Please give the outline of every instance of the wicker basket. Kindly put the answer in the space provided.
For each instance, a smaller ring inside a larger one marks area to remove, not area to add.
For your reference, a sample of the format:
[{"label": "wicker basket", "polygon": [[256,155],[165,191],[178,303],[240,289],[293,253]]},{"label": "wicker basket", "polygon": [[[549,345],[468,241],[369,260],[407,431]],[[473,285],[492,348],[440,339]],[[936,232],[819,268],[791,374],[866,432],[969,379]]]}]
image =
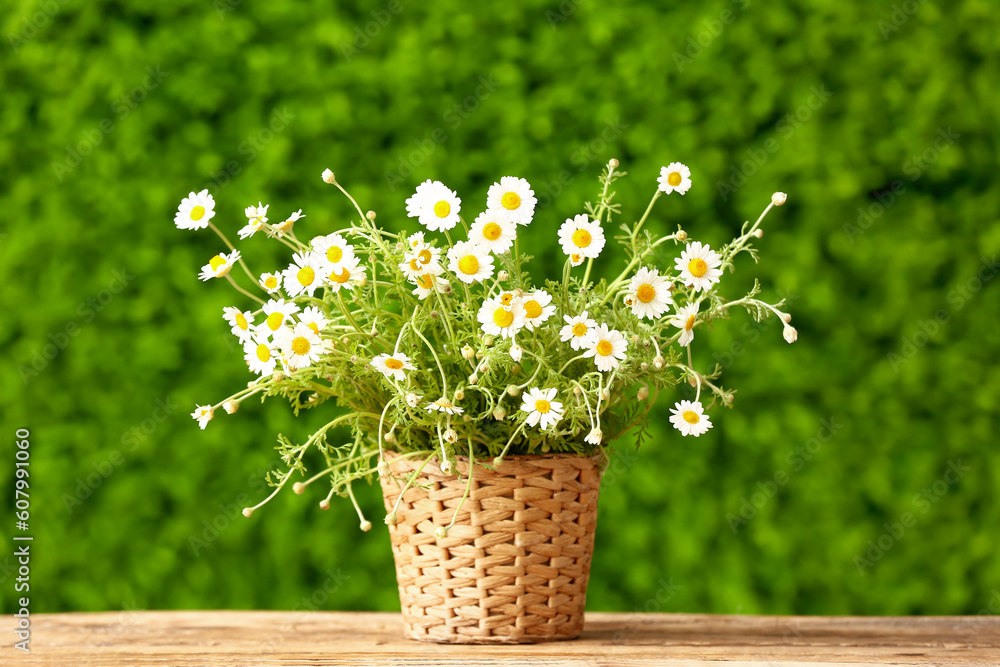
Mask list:
[{"label": "wicker basket", "polygon": [[[586,592],[594,544],[600,478],[604,463],[603,456],[508,456],[495,472],[475,465],[470,493],[447,537],[435,537],[436,528],[448,525],[466,489],[468,459],[458,459],[459,476],[443,473],[435,462],[428,463],[418,480],[406,491],[390,530],[406,636],[416,640],[445,643],[527,643],[576,638],[582,632]],[[387,454],[391,473],[381,480],[387,511],[391,511],[407,478],[422,462]]]}]

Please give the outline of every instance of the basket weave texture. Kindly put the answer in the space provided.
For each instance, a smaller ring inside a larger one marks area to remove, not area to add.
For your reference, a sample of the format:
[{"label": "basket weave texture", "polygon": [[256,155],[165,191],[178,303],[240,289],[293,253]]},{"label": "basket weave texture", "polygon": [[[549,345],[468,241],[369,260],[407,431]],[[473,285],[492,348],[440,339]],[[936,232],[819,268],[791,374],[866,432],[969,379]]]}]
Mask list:
[{"label": "basket weave texture", "polygon": [[[600,479],[605,459],[601,455],[508,456],[495,472],[475,465],[469,496],[446,538],[435,537],[436,528],[449,525],[466,489],[469,467],[467,459],[458,458],[458,475],[442,472],[435,462],[428,463],[417,481],[406,491],[397,511],[397,522],[389,528],[407,638],[442,643],[526,643],[576,638],[582,632],[586,592],[593,550]],[[387,453],[391,473],[381,480],[387,512],[392,509],[406,480],[423,462]]]}]

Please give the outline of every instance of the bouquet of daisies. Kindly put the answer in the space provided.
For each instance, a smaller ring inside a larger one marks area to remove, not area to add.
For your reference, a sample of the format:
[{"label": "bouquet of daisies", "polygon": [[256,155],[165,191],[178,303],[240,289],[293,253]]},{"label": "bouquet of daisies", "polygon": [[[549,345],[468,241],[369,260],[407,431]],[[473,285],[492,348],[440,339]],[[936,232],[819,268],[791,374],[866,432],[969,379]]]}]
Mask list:
[{"label": "bouquet of daisies", "polygon": [[[305,241],[295,232],[301,209],[279,222],[269,221],[267,204],[247,207],[239,238],[246,241],[259,233],[287,246],[292,261],[281,272],[253,273],[240,253],[214,223],[215,203],[209,192],[191,193],[180,205],[174,221],[179,229],[212,229],[227,247],[202,267],[202,280],[225,279],[245,298],[244,305],[224,308],[223,316],[242,345],[251,380],[244,389],[214,405],[198,405],[192,416],[204,428],[220,407],[232,415],[249,396],[282,397],[296,410],[320,408],[333,399],[330,422],[300,442],[278,435],[282,466],[267,476],[275,491],[245,515],[269,501],[295,475],[294,492],[326,478],[331,488],[319,505],[327,509],[334,493],[354,499],[352,483],[389,473],[384,454],[439,461],[442,471],[450,471],[459,455],[481,466],[496,466],[507,455],[567,453],[590,455],[633,428],[641,444],[651,408],[659,392],[685,380],[694,387],[695,398],[674,403],[669,420],[683,436],[700,436],[713,426],[707,413],[715,405],[731,406],[734,394],[717,382],[721,369],[693,368],[690,346],[706,324],[741,306],[758,321],[773,314],[782,320],[785,340],[793,342],[797,335],[781,303],[758,300],[759,284],[741,299],[728,301],[718,293],[721,278],[741,252],[757,257],[751,241],[762,236],[761,225],[770,208],[784,204],[785,195],[777,192],[756,222],[744,224],[738,237],[717,250],[690,238],[682,228],[662,234],[649,219],[661,196],[686,193],[691,186],[690,170],[678,162],[662,168],[653,197],[637,222],[622,225],[616,239],[625,251],[624,266],[615,279],[591,280],[593,264],[602,260],[613,218],[622,213],[612,185],[624,174],[612,159],[601,174],[599,196],[552,234],[565,255],[560,280],[533,281],[518,233],[533,222],[537,200],[527,180],[505,176],[489,188],[484,205],[469,225],[459,196],[439,181],[425,181],[406,202],[406,211],[423,229],[392,234],[376,225],[374,211],[364,211],[328,169],[321,177],[351,201],[358,219]],[[358,509],[363,529],[371,526]],[[310,476],[306,463],[319,469]]]}]

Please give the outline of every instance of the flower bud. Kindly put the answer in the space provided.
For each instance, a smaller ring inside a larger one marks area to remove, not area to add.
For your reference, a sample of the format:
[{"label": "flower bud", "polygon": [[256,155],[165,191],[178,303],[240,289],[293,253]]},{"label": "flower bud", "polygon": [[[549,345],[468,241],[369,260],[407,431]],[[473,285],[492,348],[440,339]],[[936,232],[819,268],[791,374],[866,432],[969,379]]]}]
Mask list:
[{"label": "flower bud", "polygon": [[453,443],[457,442],[458,438],[457,432],[453,429],[448,428],[443,435],[445,441],[449,443]]},{"label": "flower bud", "polygon": [[779,206],[783,205],[786,201],[787,197],[786,193],[780,192],[775,192],[772,196],[771,200],[774,206]]},{"label": "flower bud", "polygon": [[233,414],[237,412],[240,405],[239,401],[230,399],[223,402],[223,407],[228,414]]},{"label": "flower bud", "polygon": [[498,280],[501,281],[507,281],[509,278],[509,272],[505,270],[501,270],[497,275]]},{"label": "flower bud", "polygon": [[457,402],[463,400],[465,396],[465,394],[464,390],[460,388],[460,389],[456,390],[454,394],[454,398],[453,400]]},{"label": "flower bud", "polygon": [[305,485],[301,482],[297,482],[293,484],[292,490],[295,494],[300,495],[305,491]]},{"label": "flower bud", "polygon": [[786,341],[790,344],[796,341],[798,336],[797,331],[795,328],[789,325],[785,325],[783,332],[783,336]]},{"label": "flower bud", "polygon": [[542,453],[545,454],[549,453],[550,449],[551,449],[550,445],[546,442],[545,444],[544,442],[541,448]]},{"label": "flower bud", "polygon": [[446,473],[450,471],[452,466],[450,460],[445,459],[440,462],[440,468],[442,472]]},{"label": "flower bud", "polygon": [[489,368],[488,364],[484,362],[484,363],[480,364],[477,370],[480,373],[486,373],[489,369]]},{"label": "flower bud", "polygon": [[443,539],[447,537],[448,533],[448,529],[445,527],[438,527],[435,531],[435,537],[439,539]]},{"label": "flower bud", "polygon": [[488,335],[483,338],[483,345],[486,347],[491,347],[494,343],[495,339],[492,335]]},{"label": "flower bud", "polygon": [[521,360],[523,353],[523,348],[518,345],[512,345],[510,349],[510,356],[515,362],[519,362]]},{"label": "flower bud", "polygon": [[385,516],[384,521],[385,525],[395,525],[397,520],[394,512]]},{"label": "flower bud", "polygon": [[450,283],[446,283],[439,288],[442,294],[448,295],[452,293],[453,292],[453,288],[451,287]]},{"label": "flower bud", "polygon": [[405,401],[407,405],[414,408],[418,406],[420,397],[416,394],[412,392],[408,392],[405,396]]},{"label": "flower bud", "polygon": [[386,443],[395,443],[396,441],[394,434],[392,430],[384,435],[384,439]]},{"label": "flower bud", "polygon": [[615,169],[619,167],[620,164],[618,159],[614,158],[612,158],[609,162],[609,166],[611,169]]},{"label": "flower bud", "polygon": [[507,412],[502,406],[498,406],[493,410],[492,415],[495,420],[502,421],[506,418]]},{"label": "flower bud", "polygon": [[792,316],[788,313],[782,313],[781,316],[782,321],[786,324],[790,323],[792,319]]},{"label": "flower bud", "polygon": [[478,374],[474,373],[468,377],[468,383],[471,385],[476,385],[478,382],[478,378],[479,380]]},{"label": "flower bud", "polygon": [[374,221],[376,218],[376,214],[373,210],[369,210],[366,214],[366,218],[370,221]]},{"label": "flower bud", "polygon": [[609,390],[605,389],[604,389],[601,394],[601,400],[604,401],[608,401],[610,398],[610,394]]},{"label": "flower bud", "polygon": [[637,400],[643,401],[647,399],[649,395],[649,391],[648,387],[643,386],[638,389],[637,395]]},{"label": "flower bud", "polygon": [[676,234],[676,236],[677,240],[683,242],[687,240],[688,236],[687,232],[683,230],[679,230]]},{"label": "flower bud", "polygon": [[432,319],[436,320],[440,318],[440,315],[438,311],[434,310],[435,311],[431,311],[430,316]]},{"label": "flower bud", "polygon": [[474,359],[475,355],[475,351],[469,345],[465,345],[461,351],[462,357],[468,360]]},{"label": "flower bud", "polygon": [[349,344],[350,340],[351,339],[347,336],[345,335],[341,337],[341,342],[346,345]]},{"label": "flower bud", "polygon": [[663,368],[665,362],[663,356],[656,356],[653,361],[653,365],[655,369],[659,370]]},{"label": "flower bud", "polygon": [[513,385],[509,385],[506,390],[509,395],[513,397],[517,397],[521,392],[521,391],[517,386]]},{"label": "flower bud", "polygon": [[643,371],[647,371],[648,369],[648,363],[646,362],[641,362],[640,366],[640,370]]},{"label": "flower bud", "polygon": [[383,459],[378,462],[377,466],[377,470],[379,477],[386,477],[389,473],[389,466],[387,462]]},{"label": "flower bud", "polygon": [[328,168],[323,170],[322,175],[323,181],[329,184],[334,184],[336,181],[334,173]]},{"label": "flower bud", "polygon": [[251,508],[247,507],[242,510],[242,513],[244,517],[250,518],[254,510]]},{"label": "flower bud", "polygon": [[360,524],[360,528],[363,532],[367,532],[371,530],[372,526],[371,522],[367,520],[363,520]]},{"label": "flower bud", "polygon": [[502,463],[503,461],[502,457],[498,456],[493,459],[492,465],[495,468],[499,467]]},{"label": "flower bud", "polygon": [[764,234],[763,229],[757,228],[759,229],[754,230],[753,235],[755,237],[759,239],[763,237]]},{"label": "flower bud", "polygon": [[320,501],[319,506],[321,510],[328,510],[330,507],[330,503],[328,499],[324,499]]},{"label": "flower bud", "polygon": [[467,414],[463,414],[462,418],[464,423],[469,423],[472,421],[472,417],[469,414],[465,413]]},{"label": "flower bud", "polygon": [[576,385],[574,385],[573,390],[574,395],[578,397],[582,395],[582,390],[580,386]]}]

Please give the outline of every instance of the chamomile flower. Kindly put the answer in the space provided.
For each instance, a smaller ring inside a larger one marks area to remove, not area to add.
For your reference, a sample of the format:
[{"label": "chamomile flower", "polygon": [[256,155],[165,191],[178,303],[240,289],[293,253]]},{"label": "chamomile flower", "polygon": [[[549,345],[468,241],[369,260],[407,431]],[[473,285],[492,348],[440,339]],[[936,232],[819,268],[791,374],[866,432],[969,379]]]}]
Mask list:
[{"label": "chamomile flower", "polygon": [[291,214],[288,218],[283,221],[273,225],[274,230],[278,232],[290,233],[296,221],[306,216],[302,212],[300,208],[298,211]]},{"label": "chamomile flower", "polygon": [[579,253],[573,253],[569,255],[571,267],[575,267],[582,264],[585,258],[583,254]]},{"label": "chamomile flower", "polygon": [[439,231],[450,230],[458,224],[461,201],[455,192],[451,190],[439,181],[428,180],[417,186],[415,193],[406,200],[406,208],[408,216],[415,218],[430,231]]},{"label": "chamomile flower", "polygon": [[618,330],[609,330],[606,324],[602,324],[593,329],[585,344],[584,357],[588,358],[593,357],[599,371],[610,371],[616,369],[620,366],[621,360],[625,359],[628,342]]},{"label": "chamomile flower", "polygon": [[280,273],[262,273],[259,279],[259,283],[268,294],[274,294],[281,288],[282,280]]},{"label": "chamomile flower", "polygon": [[436,272],[428,272],[416,276],[412,281],[415,285],[413,292],[420,300],[425,300],[433,292],[444,292],[446,287],[450,284],[448,280],[440,277],[439,275],[443,269],[436,267]]},{"label": "chamomile flower", "polygon": [[520,362],[522,358],[524,350],[521,346],[513,342],[509,350],[509,354],[511,358],[514,362]]},{"label": "chamomile flower", "polygon": [[493,210],[505,219],[520,225],[528,225],[532,220],[537,200],[531,186],[525,179],[509,176],[505,176],[489,187],[487,198],[487,208]]},{"label": "chamomile flower", "polygon": [[353,289],[353,285],[358,281],[364,279],[366,268],[360,265],[356,257],[352,257],[342,261],[338,268],[333,268],[324,278],[328,286],[337,292],[341,289]]},{"label": "chamomile flower", "polygon": [[523,405],[520,410],[528,413],[525,423],[529,426],[534,426],[538,425],[540,429],[546,429],[554,426],[563,418],[563,403],[554,400],[557,393],[556,388],[542,389],[535,387],[522,394]]},{"label": "chamomile flower", "polygon": [[215,214],[214,208],[215,202],[211,194],[205,189],[198,193],[192,192],[182,200],[175,215],[175,224],[179,229],[194,230],[206,228],[210,220]]},{"label": "chamomile flower", "polygon": [[571,219],[567,218],[560,228],[558,233],[563,252],[569,256],[580,255],[586,258],[596,258],[602,250],[606,241],[604,233],[599,223],[595,221],[591,221],[586,214],[580,214]]},{"label": "chamomile flower", "polygon": [[441,272],[436,270],[440,266],[439,261],[440,249],[424,244],[420,248],[404,254],[404,261],[399,263],[399,267],[406,277],[411,279],[422,274],[430,272],[437,274]]},{"label": "chamomile flower", "polygon": [[430,412],[438,411],[451,415],[460,414],[464,412],[463,408],[454,405],[451,401],[443,397],[435,401],[428,404],[425,408]]},{"label": "chamomile flower", "polygon": [[408,392],[405,396],[405,401],[407,405],[414,408],[418,407],[421,396],[417,394],[412,392]]},{"label": "chamomile flower", "polygon": [[448,250],[449,268],[460,281],[470,284],[490,278],[493,274],[493,257],[483,246],[467,241],[460,241]]},{"label": "chamomile flower", "polygon": [[274,343],[269,341],[266,336],[256,336],[244,342],[244,358],[251,372],[261,376],[266,376],[271,374],[275,371],[280,353]]},{"label": "chamomile flower", "polygon": [[228,275],[232,267],[240,258],[240,254],[238,250],[233,250],[230,254],[222,253],[211,258],[208,265],[203,266],[199,278],[204,281],[214,278],[219,278]]},{"label": "chamomile flower", "polygon": [[321,309],[315,306],[305,307],[298,316],[299,321],[305,324],[318,335],[326,326],[330,322]]},{"label": "chamomile flower", "polygon": [[286,327],[279,330],[275,336],[275,341],[281,350],[283,357],[289,368],[294,370],[307,367],[317,362],[322,354],[327,351],[329,347],[328,342],[322,340],[307,324],[300,322],[295,324],[294,328]]},{"label": "chamomile flower", "polygon": [[671,409],[670,421],[684,436],[693,435],[697,437],[706,432],[713,426],[709,418],[704,413],[702,403],[684,400],[675,403],[675,407]]},{"label": "chamomile flower", "polygon": [[214,417],[214,411],[212,406],[202,406],[196,405],[196,410],[191,414],[192,418],[199,422],[200,429],[205,430],[207,423]]},{"label": "chamomile flower", "polygon": [[354,258],[354,248],[339,234],[335,233],[327,235],[313,238],[310,243],[314,251],[328,262],[334,268],[340,268],[341,264]]},{"label": "chamomile flower", "polygon": [[223,318],[230,324],[232,332],[235,335],[242,341],[248,340],[252,334],[253,322],[253,317],[251,311],[241,311],[237,308],[233,307],[225,307],[223,311]]},{"label": "chamomile flower", "polygon": [[478,215],[469,231],[469,241],[483,245],[492,254],[500,254],[509,250],[513,245],[516,235],[516,223],[506,219],[493,208]]},{"label": "chamomile flower", "polygon": [[661,168],[658,180],[660,190],[667,194],[669,194],[675,191],[682,195],[686,193],[692,185],[690,169],[686,165],[676,162]]},{"label": "chamomile flower", "polygon": [[668,308],[673,302],[669,292],[670,282],[664,277],[659,275],[658,270],[641,267],[630,281],[628,294],[632,296],[631,309],[633,314],[640,319],[645,318],[652,320],[658,319]]},{"label": "chamomile flower", "polygon": [[588,311],[583,311],[581,315],[573,317],[569,316],[564,316],[564,320],[566,324],[560,331],[561,340],[570,342],[571,348],[575,350],[579,350],[583,348],[592,332],[597,326],[596,320],[588,318]]},{"label": "chamomile flower", "polygon": [[542,324],[554,314],[556,309],[555,305],[550,305],[553,297],[543,290],[537,290],[523,296],[520,301],[524,312],[524,323],[528,330],[533,330]]},{"label": "chamomile flower", "polygon": [[694,330],[699,310],[699,303],[695,302],[681,308],[677,312],[675,317],[670,321],[670,325],[680,328],[682,331],[678,341],[682,347],[688,346],[694,338]]},{"label": "chamomile flower", "polygon": [[260,201],[257,207],[251,206],[245,208],[245,214],[248,219],[247,225],[240,229],[238,234],[241,239],[251,238],[257,231],[263,228],[263,225],[269,220],[266,216],[269,205],[263,205]]},{"label": "chamomile flower", "polygon": [[406,354],[396,353],[392,355],[381,354],[373,358],[370,363],[377,370],[383,374],[386,378],[393,379],[400,382],[406,379],[405,371],[417,369]]},{"label": "chamomile flower", "polygon": [[708,290],[714,283],[718,283],[722,274],[720,267],[722,262],[718,254],[713,251],[707,244],[696,241],[688,244],[682,252],[680,257],[675,260],[676,269],[680,272],[682,281],[688,286],[693,286],[695,291]]},{"label": "chamomile flower", "polygon": [[284,279],[284,288],[288,295],[293,297],[302,294],[306,294],[311,297],[317,288],[321,286],[323,272],[327,269],[327,265],[317,253],[308,252],[304,254],[293,253],[293,263],[288,266],[283,273]]},{"label": "chamomile flower", "polygon": [[269,338],[290,320],[291,316],[300,310],[299,306],[292,302],[287,302],[283,299],[273,299],[265,303],[262,308],[266,320],[256,327],[256,333],[260,336],[264,336]]},{"label": "chamomile flower", "polygon": [[524,309],[519,299],[508,299],[505,305],[503,295],[485,300],[478,312],[477,318],[485,335],[498,335],[504,338],[512,338],[524,325]]},{"label": "chamomile flower", "polygon": [[409,251],[416,251],[422,248],[426,245],[424,232],[420,231],[407,236],[406,243]]},{"label": "chamomile flower", "polygon": [[585,442],[594,446],[600,445],[603,439],[603,434],[601,428],[596,427],[591,429],[591,430],[588,434],[584,439]]}]

